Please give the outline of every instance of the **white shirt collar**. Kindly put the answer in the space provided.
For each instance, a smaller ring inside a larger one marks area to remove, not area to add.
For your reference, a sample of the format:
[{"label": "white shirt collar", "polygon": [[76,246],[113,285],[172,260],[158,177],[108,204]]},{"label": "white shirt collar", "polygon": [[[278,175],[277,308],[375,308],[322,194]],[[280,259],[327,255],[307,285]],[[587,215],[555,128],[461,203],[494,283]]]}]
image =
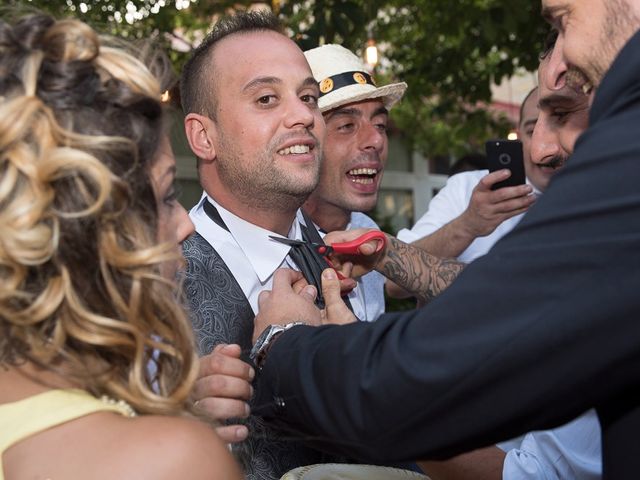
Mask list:
[{"label": "white shirt collar", "polygon": [[[206,193],[201,203],[208,200],[215,206],[233,238],[243,252],[261,282],[265,282],[285,260],[291,247],[273,240],[268,236],[282,236],[255,225],[241,218],[222,207]],[[302,238],[300,227],[298,222],[294,220],[287,237],[298,240]]]}]

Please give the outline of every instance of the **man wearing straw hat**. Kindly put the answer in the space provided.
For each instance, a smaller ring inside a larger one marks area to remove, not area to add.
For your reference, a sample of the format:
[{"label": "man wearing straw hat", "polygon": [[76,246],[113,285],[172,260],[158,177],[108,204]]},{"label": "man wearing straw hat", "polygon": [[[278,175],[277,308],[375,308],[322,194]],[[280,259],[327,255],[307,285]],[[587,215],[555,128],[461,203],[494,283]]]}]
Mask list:
[{"label": "man wearing straw hat", "polygon": [[[363,212],[369,212],[375,208],[381,180],[388,154],[388,144],[387,129],[389,109],[402,98],[407,86],[404,82],[377,87],[361,59],[349,50],[339,45],[329,44],[306,51],[305,55],[320,88],[318,105],[323,115],[327,129],[318,185],[304,204],[303,209],[323,232],[365,227],[378,228],[375,222]],[[352,301],[355,315],[362,321],[373,321],[384,312],[384,277],[375,271],[359,279],[358,285],[352,296],[359,296],[365,300],[361,303]]]}]

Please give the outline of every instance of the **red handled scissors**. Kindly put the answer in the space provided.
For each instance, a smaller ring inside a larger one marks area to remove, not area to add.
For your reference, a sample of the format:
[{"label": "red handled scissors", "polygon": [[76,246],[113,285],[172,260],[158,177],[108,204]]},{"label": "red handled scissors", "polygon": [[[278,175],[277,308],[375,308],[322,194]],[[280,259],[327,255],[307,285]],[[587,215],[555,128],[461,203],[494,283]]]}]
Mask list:
[{"label": "red handled scissors", "polygon": [[[380,231],[370,231],[349,242],[342,242],[329,245],[324,244],[290,239],[282,237],[270,236],[270,238],[281,243],[291,246],[307,245],[317,252],[319,255],[323,256],[328,265],[335,270],[328,256],[334,253],[352,255],[360,255],[360,248],[363,244],[373,240],[377,242],[375,253],[379,252],[385,247],[386,241],[386,237],[384,233]],[[340,272],[336,270],[339,279],[346,279]],[[349,292],[342,291],[343,295]]]},{"label": "red handled scissors", "polygon": [[329,245],[290,239],[282,237],[270,236],[271,239],[291,246],[296,245],[307,244],[311,246],[317,253],[326,257],[333,253],[355,255],[360,255],[360,248],[363,244],[373,240],[377,242],[376,248],[374,253],[380,252],[386,245],[386,237],[384,233],[380,231],[371,231],[362,235],[351,241],[347,242],[334,243]]}]

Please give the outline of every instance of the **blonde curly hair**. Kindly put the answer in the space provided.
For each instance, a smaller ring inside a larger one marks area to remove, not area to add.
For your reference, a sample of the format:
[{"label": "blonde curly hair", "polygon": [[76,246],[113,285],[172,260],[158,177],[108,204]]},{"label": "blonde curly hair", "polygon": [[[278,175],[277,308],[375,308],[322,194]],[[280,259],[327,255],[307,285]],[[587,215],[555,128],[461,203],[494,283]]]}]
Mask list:
[{"label": "blonde curly hair", "polygon": [[[157,211],[149,175],[163,131],[160,76],[151,72],[164,62],[143,62],[115,40],[102,37],[80,20],[57,20],[37,13],[19,19],[12,23],[0,22],[0,363],[16,365],[25,360],[65,376],[95,396],[107,395],[128,401],[139,413],[182,414],[198,370],[191,327],[176,295],[176,284],[160,276],[161,263],[176,260],[175,245],[157,244]],[[155,376],[149,373],[149,364],[155,364]]]}]

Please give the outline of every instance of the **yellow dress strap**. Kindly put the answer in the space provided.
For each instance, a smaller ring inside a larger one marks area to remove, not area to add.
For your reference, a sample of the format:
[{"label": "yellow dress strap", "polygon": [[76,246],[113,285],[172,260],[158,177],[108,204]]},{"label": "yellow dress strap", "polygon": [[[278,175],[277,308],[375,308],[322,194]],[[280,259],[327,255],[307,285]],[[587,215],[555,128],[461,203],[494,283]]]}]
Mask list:
[{"label": "yellow dress strap", "polygon": [[135,413],[131,407],[123,401],[117,402],[107,398],[97,399],[83,390],[73,389],[51,390],[14,402],[0,405],[0,480],[3,479],[1,456],[4,451],[14,444],[34,434],[77,418],[100,411],[111,411],[119,413],[125,416],[134,416]]}]

